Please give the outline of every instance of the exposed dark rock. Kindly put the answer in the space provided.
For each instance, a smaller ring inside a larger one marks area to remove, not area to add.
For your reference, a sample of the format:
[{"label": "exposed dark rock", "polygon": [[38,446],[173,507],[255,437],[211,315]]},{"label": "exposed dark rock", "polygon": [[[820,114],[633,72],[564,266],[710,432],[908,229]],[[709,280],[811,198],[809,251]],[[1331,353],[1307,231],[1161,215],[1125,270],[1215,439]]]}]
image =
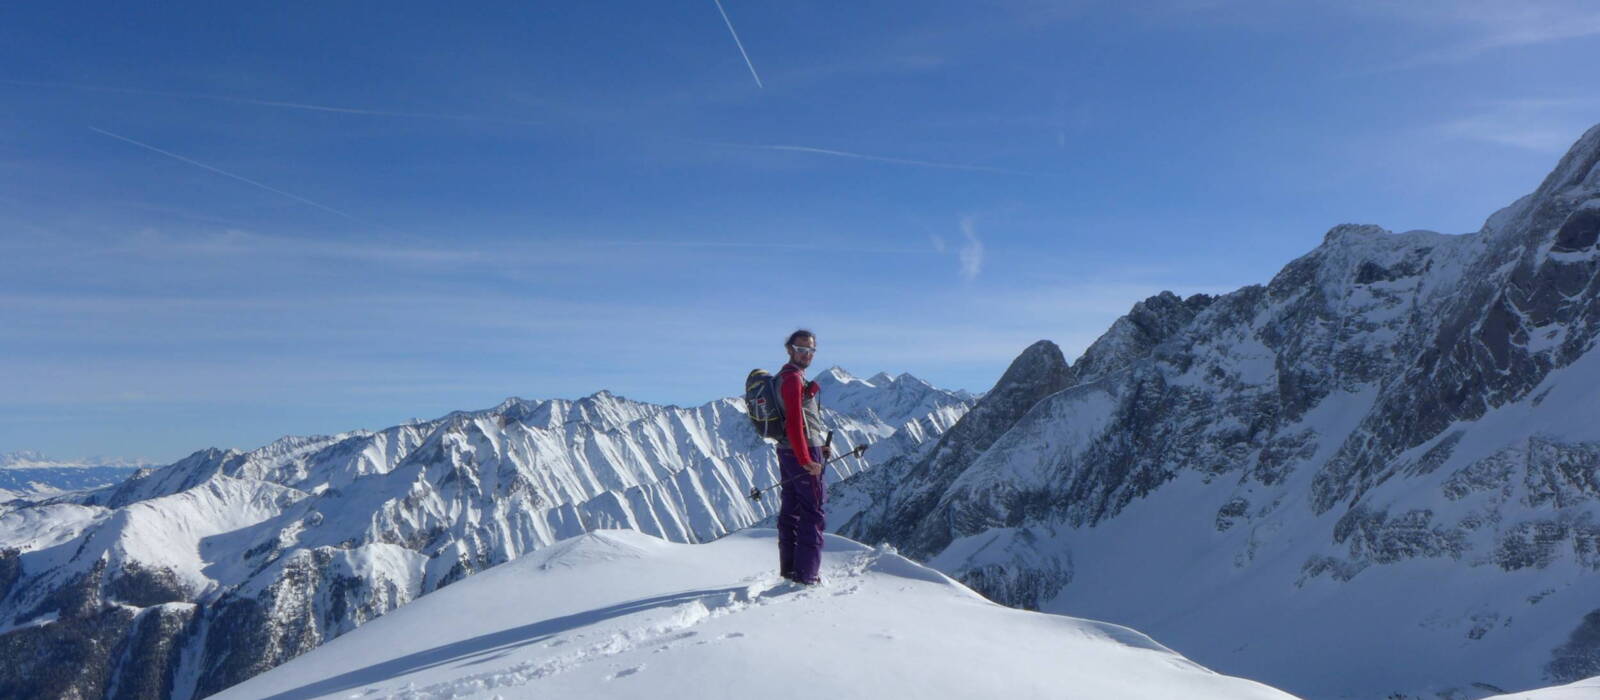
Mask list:
[{"label": "exposed dark rock", "polygon": [[112,653],[122,642],[132,627],[135,614],[126,608],[112,607],[86,614],[62,618],[52,623],[22,628],[0,635],[0,657],[8,661],[0,666],[0,698],[97,698],[105,695],[112,662]]},{"label": "exposed dark rock", "polygon": [[1154,348],[1175,335],[1191,322],[1196,314],[1208,307],[1216,299],[1207,295],[1194,295],[1184,300],[1169,292],[1163,292],[1136,304],[1128,314],[1118,319],[1106,333],[1086,350],[1071,368],[1074,381],[1079,383],[1092,381],[1122,369],[1147,356]]},{"label": "exposed dark rock", "polygon": [[1045,571],[1035,568],[1012,567],[1001,564],[991,564],[980,567],[963,569],[958,577],[961,582],[989,599],[1007,606],[1030,610],[1038,610],[1042,604],[1056,596],[1071,580],[1070,573]]},{"label": "exposed dark rock", "polygon": [[1541,439],[1534,439],[1529,441],[1523,482],[1528,492],[1522,503],[1531,507],[1549,506],[1557,509],[1593,499],[1600,499],[1600,443],[1562,443]]},{"label": "exposed dark rock", "polygon": [[1301,576],[1297,581],[1297,585],[1303,585],[1309,580],[1326,574],[1341,582],[1347,582],[1369,566],[1367,561],[1353,561],[1320,555],[1315,555],[1302,565]]},{"label": "exposed dark rock", "polygon": [[1334,529],[1334,542],[1348,545],[1351,560],[1365,559],[1377,564],[1387,564],[1420,557],[1446,557],[1459,558],[1466,548],[1464,533],[1454,528],[1433,525],[1433,511],[1424,509],[1410,510],[1392,518],[1388,511],[1374,510],[1358,505],[1339,520]]},{"label": "exposed dark rock", "polygon": [[1560,521],[1536,521],[1518,523],[1502,533],[1495,552],[1495,561],[1503,570],[1510,571],[1531,567],[1543,568],[1549,565],[1556,557],[1559,545],[1573,534],[1571,526]]},{"label": "exposed dark rock", "polygon": [[1561,226],[1556,235],[1555,243],[1552,249],[1555,252],[1578,252],[1593,248],[1600,237],[1600,208],[1587,208],[1574,211]]},{"label": "exposed dark rock", "polygon": [[1406,470],[1407,474],[1413,476],[1428,474],[1434,472],[1448,460],[1465,434],[1463,431],[1456,431],[1447,435],[1425,453],[1416,463]]},{"label": "exposed dark rock", "polygon": [[1555,650],[1545,669],[1546,676],[1553,684],[1565,684],[1600,674],[1600,608],[1587,614],[1569,635],[1568,641]]},{"label": "exposed dark rock", "polygon": [[9,595],[13,586],[22,575],[22,564],[20,558],[20,551],[14,548],[0,549],[0,601],[4,601]]},{"label": "exposed dark rock", "polygon": [[1507,448],[1489,457],[1479,460],[1453,473],[1443,484],[1443,494],[1451,500],[1459,500],[1473,493],[1500,491],[1502,498],[1509,497],[1511,479],[1525,453],[1521,448]]},{"label": "exposed dark rock", "polygon": [[71,619],[88,617],[98,614],[103,609],[101,587],[101,580],[106,567],[105,560],[99,560],[90,571],[66,582],[52,590],[35,606],[15,620],[19,623],[55,612],[63,619]]},{"label": "exposed dark rock", "polygon": [[188,639],[195,614],[195,607],[185,605],[152,607],[141,612],[131,630],[112,657],[119,660],[117,667],[111,670],[110,676],[116,681],[114,690],[106,696],[113,700],[162,700],[173,697],[174,689],[174,674],[178,665],[183,643]]},{"label": "exposed dark rock", "polygon": [[1235,497],[1226,503],[1218,510],[1216,520],[1216,530],[1221,531],[1226,531],[1234,525],[1236,521],[1247,513],[1250,501],[1241,497]]},{"label": "exposed dark rock", "polygon": [[147,607],[172,602],[186,602],[190,594],[170,570],[148,568],[135,562],[128,562],[121,569],[121,573],[106,583],[106,592],[113,601],[125,603],[138,607]]},{"label": "exposed dark rock", "polygon": [[[1072,384],[1074,376],[1058,347],[1049,341],[1039,341],[1025,350],[1011,365],[994,387],[948,432],[941,437],[926,459],[914,463],[910,460],[894,461],[855,477],[860,488],[869,493],[894,493],[893,498],[878,502],[838,529],[841,533],[866,542],[887,541],[928,514],[948,486],[968,464],[991,445],[1040,399]],[[882,516],[890,511],[898,515],[887,519]],[[930,541],[926,547],[943,546]]]},{"label": "exposed dark rock", "polygon": [[245,680],[312,649],[324,641],[314,606],[320,577],[315,556],[298,556],[285,563],[281,576],[265,590],[252,598],[229,593],[207,610],[205,646],[206,665],[201,672],[195,696],[205,697]]}]

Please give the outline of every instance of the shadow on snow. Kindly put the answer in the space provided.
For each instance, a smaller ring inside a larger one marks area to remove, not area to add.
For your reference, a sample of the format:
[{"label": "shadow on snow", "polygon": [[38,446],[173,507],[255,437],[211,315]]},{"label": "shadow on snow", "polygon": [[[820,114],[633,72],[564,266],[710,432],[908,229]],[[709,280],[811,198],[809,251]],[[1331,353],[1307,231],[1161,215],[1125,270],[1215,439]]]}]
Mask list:
[{"label": "shadow on snow", "polygon": [[541,642],[563,632],[616,618],[657,608],[671,607],[703,599],[716,599],[747,592],[746,585],[727,588],[699,590],[652,597],[540,621],[455,642],[379,663],[265,697],[263,700],[305,700],[464,660],[463,666],[481,664],[509,654],[514,649]]}]

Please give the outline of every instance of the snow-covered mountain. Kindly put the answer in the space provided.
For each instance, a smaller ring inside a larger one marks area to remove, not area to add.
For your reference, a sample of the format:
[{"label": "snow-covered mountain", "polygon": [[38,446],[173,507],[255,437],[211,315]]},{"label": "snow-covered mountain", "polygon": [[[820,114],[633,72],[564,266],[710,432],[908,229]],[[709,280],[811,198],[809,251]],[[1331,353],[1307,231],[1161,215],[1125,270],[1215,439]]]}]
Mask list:
[{"label": "snow-covered mountain", "polygon": [[1477,234],[1392,233],[1373,226],[1336,226],[1317,249],[1288,265],[1269,283],[1216,297],[1159,295],[1140,303],[1070,366],[1048,341],[1029,347],[966,417],[931,447],[834,487],[842,534],[867,542],[888,542],[1006,604],[1112,621],[1140,629],[1208,667],[1264,681],[1310,698],[1472,697],[1600,675],[1600,425],[1593,413],[1600,400],[1600,126],[1585,134],[1534,193],[1496,213]]},{"label": "snow-covered mountain", "polygon": [[[289,437],[252,451],[205,449],[171,465],[141,471],[119,485],[47,499],[0,515],[0,697],[203,697],[260,673],[431,591],[560,540],[597,529],[626,528],[678,542],[708,541],[767,516],[777,499],[747,500],[748,490],[776,482],[775,454],[749,428],[740,399],[723,399],[693,408],[645,404],[603,392],[574,401],[510,399],[493,408],[387,428],[316,437]],[[874,445],[864,460],[849,458],[829,469],[834,481],[918,448],[961,418],[969,399],[902,376],[889,388],[853,393],[842,411],[824,410],[841,451],[863,442]],[[898,426],[882,423],[882,415],[906,419]]]},{"label": "snow-covered mountain", "polygon": [[880,373],[866,380],[859,379],[838,367],[832,367],[815,377],[828,399],[828,407],[867,423],[886,426],[901,426],[917,418],[950,409],[952,396],[966,406],[976,398],[964,391],[947,392],[909,374],[896,376]]},{"label": "snow-covered mountain", "polygon": [[942,575],[888,551],[829,536],[824,557],[825,585],[803,590],[777,584],[773,530],[748,530],[707,545],[674,544],[629,531],[600,531],[577,536],[439,591],[318,649],[217,695],[217,700],[344,698],[682,698],[743,700],[753,697],[976,699],[1077,698],[1242,700],[1292,697],[1258,683],[1213,673],[1131,629],[1085,620],[1013,610],[992,603]]}]

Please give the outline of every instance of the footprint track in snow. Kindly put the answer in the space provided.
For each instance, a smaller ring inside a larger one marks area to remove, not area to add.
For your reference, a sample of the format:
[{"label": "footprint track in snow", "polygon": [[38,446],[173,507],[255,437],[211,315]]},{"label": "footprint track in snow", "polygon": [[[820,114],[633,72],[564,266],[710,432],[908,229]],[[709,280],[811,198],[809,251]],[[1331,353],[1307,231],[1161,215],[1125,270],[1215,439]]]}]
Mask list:
[{"label": "footprint track in snow", "polygon": [[[691,628],[708,620],[767,605],[804,601],[823,594],[837,596],[854,594],[862,588],[857,579],[879,559],[881,551],[875,550],[858,554],[847,565],[827,569],[821,585],[771,593],[783,584],[771,574],[746,577],[734,588],[706,593],[670,608],[665,619],[652,624],[600,633],[601,640],[552,658],[519,663],[497,671],[489,671],[420,688],[411,686],[389,696],[398,700],[438,700],[476,695],[492,689],[521,686],[630,651],[656,646],[652,653],[661,653],[699,634]],[[645,667],[641,664],[607,675],[608,681],[636,674]],[[723,641],[745,637],[743,632],[729,632],[713,641]],[[545,643],[547,649],[567,645],[571,640],[563,638]],[[579,633],[573,639],[583,639],[586,635]],[[705,644],[708,640],[700,639],[695,644]]]},{"label": "footprint track in snow", "polygon": [[606,681],[612,681],[639,673],[645,668],[644,664],[623,669],[606,677]]}]

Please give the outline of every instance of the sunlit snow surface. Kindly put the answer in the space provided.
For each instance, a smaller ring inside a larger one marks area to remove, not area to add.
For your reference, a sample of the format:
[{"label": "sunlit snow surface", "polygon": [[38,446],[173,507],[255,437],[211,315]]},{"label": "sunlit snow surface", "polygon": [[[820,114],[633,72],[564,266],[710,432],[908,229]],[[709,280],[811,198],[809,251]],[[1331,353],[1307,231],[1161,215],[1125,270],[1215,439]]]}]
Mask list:
[{"label": "sunlit snow surface", "polygon": [[1482,700],[1593,700],[1600,699],[1600,676],[1591,678],[1566,685],[1494,696]]},{"label": "sunlit snow surface", "polygon": [[775,545],[772,530],[747,530],[706,545],[675,544],[630,531],[599,531],[561,542],[428,595],[317,649],[215,696],[218,700],[340,698],[841,698],[1291,698],[1267,685],[1213,673],[1128,628],[1069,617],[1027,612],[995,605],[940,574],[890,552],[829,535],[820,587],[793,590],[774,575]]}]

